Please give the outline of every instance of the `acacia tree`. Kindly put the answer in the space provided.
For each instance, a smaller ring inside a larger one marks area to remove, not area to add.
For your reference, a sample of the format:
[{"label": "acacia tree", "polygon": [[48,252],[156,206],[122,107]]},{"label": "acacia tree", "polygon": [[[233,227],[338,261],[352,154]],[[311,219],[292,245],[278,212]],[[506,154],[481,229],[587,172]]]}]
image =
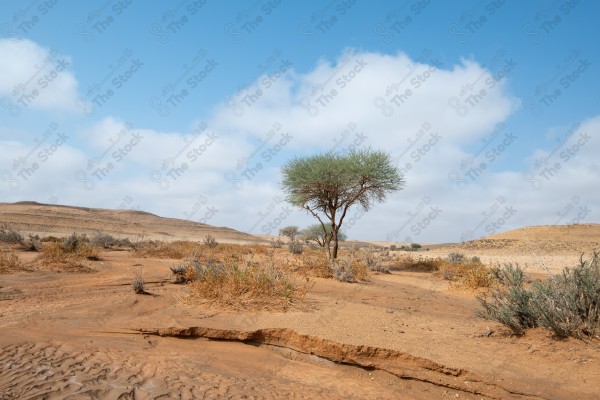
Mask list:
[{"label": "acacia tree", "polygon": [[[323,230],[327,252],[330,259],[337,259],[340,229],[350,207],[357,204],[367,212],[375,202],[383,202],[387,194],[402,189],[404,182],[403,177],[392,163],[388,154],[381,151],[374,151],[368,150],[356,150],[344,155],[328,153],[305,157],[295,158],[282,167],[282,187],[288,202],[305,210],[318,219]],[[330,230],[325,226],[328,222]],[[333,240],[333,249],[330,247]],[[328,221],[324,222],[325,217]]]},{"label": "acacia tree", "polygon": [[[331,225],[327,224],[325,226],[326,232],[323,231],[323,227],[319,224],[313,224],[301,231],[300,234],[301,238],[307,242],[311,241],[317,243],[320,247],[325,247],[326,242],[325,241],[326,235],[331,232]],[[340,231],[338,233],[338,241],[346,241],[347,237],[344,232]]]},{"label": "acacia tree", "polygon": [[296,226],[286,226],[288,227],[281,228],[279,231],[280,236],[285,236],[289,238],[291,242],[295,242],[296,238],[296,237],[299,233],[299,228]]}]

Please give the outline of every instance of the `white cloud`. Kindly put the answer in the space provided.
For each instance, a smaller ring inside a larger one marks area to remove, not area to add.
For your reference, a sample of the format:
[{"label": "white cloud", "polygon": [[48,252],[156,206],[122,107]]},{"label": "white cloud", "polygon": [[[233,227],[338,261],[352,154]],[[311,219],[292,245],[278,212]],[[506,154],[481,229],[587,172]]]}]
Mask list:
[{"label": "white cloud", "polygon": [[[459,169],[463,180],[467,169],[460,169],[466,160],[481,162],[484,156],[475,154],[481,142],[497,128],[501,131],[491,146],[497,146],[504,138],[503,125],[520,104],[508,90],[507,80],[490,81],[491,73],[475,62],[464,60],[457,65],[442,66],[431,61],[416,61],[404,54],[388,55],[347,51],[335,63],[323,59],[310,71],[303,73],[291,69],[267,86],[261,76],[245,92],[235,96],[233,106],[218,105],[204,130],[193,124],[187,132],[161,132],[148,127],[126,126],[127,116],[103,118],[80,131],[36,177],[24,190],[8,192],[7,201],[26,198],[43,201],[50,186],[59,189],[59,202],[111,208],[136,207],[162,215],[195,220],[257,233],[276,233],[278,227],[294,224],[302,227],[314,223],[313,218],[284,204],[279,186],[279,167],[289,157],[333,149],[343,152],[354,145],[386,150],[406,173],[407,187],[362,216],[355,208],[349,215],[345,227],[351,238],[379,240],[456,241],[530,224],[556,223],[568,203],[578,198],[577,207],[590,204],[589,221],[600,215],[592,206],[600,203],[600,195],[594,189],[600,181],[600,165],[596,156],[599,151],[600,116],[584,121],[550,162],[561,162],[561,168],[536,191],[524,176],[525,168],[533,168],[535,161],[550,154],[555,140],[532,152],[510,168],[497,167],[483,171],[463,189],[448,175]],[[27,152],[28,146],[16,140],[0,142],[2,160]],[[584,132],[590,136],[567,162],[560,152],[572,150]],[[86,180],[73,177],[82,170],[95,187],[86,189]],[[98,168],[106,168],[109,162],[115,167],[105,174],[94,174]],[[263,93],[253,102],[244,95],[259,90]],[[576,208],[558,222],[571,222],[576,214]],[[286,132],[293,138],[288,143],[277,145]],[[508,157],[515,145],[511,144],[501,157]],[[204,221],[211,208],[218,211]],[[504,217],[511,206],[516,214]],[[535,179],[544,180],[537,169]],[[557,132],[560,128],[548,127],[548,131]],[[2,169],[11,169],[7,160]],[[89,160],[97,161],[89,168]],[[324,93],[331,94],[327,102]]]},{"label": "white cloud", "polygon": [[0,89],[0,96],[8,97],[15,106],[25,109],[61,110],[72,111],[76,110],[77,88],[78,83],[74,75],[70,72],[72,61],[70,57],[60,54],[57,50],[44,48],[32,41],[25,39],[15,41],[7,39],[0,39]]}]

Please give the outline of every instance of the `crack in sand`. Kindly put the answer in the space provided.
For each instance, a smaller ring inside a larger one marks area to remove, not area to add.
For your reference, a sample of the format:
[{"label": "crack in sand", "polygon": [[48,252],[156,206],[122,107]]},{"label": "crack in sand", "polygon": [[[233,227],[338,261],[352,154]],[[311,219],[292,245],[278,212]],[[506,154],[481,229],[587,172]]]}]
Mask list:
[{"label": "crack in sand", "polygon": [[378,369],[392,374],[402,379],[414,380],[431,384],[440,387],[457,390],[467,393],[485,396],[494,399],[503,399],[516,396],[532,399],[546,399],[540,396],[507,389],[499,385],[485,381],[481,378],[463,369],[447,367],[427,359],[413,356],[399,351],[363,345],[359,346],[340,343],[331,340],[300,334],[293,330],[285,328],[260,329],[252,331],[245,331],[199,327],[178,328],[174,327],[155,329],[133,329],[141,334],[180,338],[204,338],[213,340],[234,341],[249,344],[265,345],[288,349],[310,355],[314,355],[332,362],[363,368]]}]

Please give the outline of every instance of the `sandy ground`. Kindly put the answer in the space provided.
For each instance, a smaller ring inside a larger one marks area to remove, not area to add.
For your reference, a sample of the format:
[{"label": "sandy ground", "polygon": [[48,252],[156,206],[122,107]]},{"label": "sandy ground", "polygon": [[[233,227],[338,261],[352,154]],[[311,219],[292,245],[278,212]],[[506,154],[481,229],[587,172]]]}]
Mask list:
[{"label": "sandy ground", "polygon": [[[556,340],[544,331],[531,331],[523,337],[513,337],[500,325],[479,319],[474,314],[477,304],[473,293],[452,288],[441,278],[428,273],[396,272],[389,275],[372,275],[370,282],[349,284],[318,278],[300,307],[284,312],[233,312],[186,301],[187,287],[171,283],[169,267],[177,260],[134,258],[129,251],[102,251],[100,261],[92,262],[95,273],[22,272],[0,275],[0,399],[183,399],[216,398],[455,399],[597,399],[600,395],[600,341]],[[141,263],[149,295],[135,295],[130,287],[132,276],[129,267]],[[18,253],[23,260],[32,259],[32,253]]]}]

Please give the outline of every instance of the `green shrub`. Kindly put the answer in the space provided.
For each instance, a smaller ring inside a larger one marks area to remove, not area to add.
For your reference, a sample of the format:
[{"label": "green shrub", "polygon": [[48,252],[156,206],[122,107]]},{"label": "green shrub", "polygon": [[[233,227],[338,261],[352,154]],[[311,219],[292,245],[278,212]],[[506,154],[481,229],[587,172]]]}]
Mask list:
[{"label": "green shrub", "polygon": [[483,308],[476,313],[483,318],[496,321],[508,327],[516,334],[522,334],[526,329],[538,326],[550,330],[558,337],[572,336],[577,338],[597,336],[600,332],[600,261],[599,254],[595,252],[589,261],[580,260],[580,264],[572,268],[565,268],[562,273],[544,280],[535,280],[528,286],[522,268],[509,265],[494,269],[495,274],[501,284],[501,288],[491,293],[491,297],[481,295],[478,299]]}]

